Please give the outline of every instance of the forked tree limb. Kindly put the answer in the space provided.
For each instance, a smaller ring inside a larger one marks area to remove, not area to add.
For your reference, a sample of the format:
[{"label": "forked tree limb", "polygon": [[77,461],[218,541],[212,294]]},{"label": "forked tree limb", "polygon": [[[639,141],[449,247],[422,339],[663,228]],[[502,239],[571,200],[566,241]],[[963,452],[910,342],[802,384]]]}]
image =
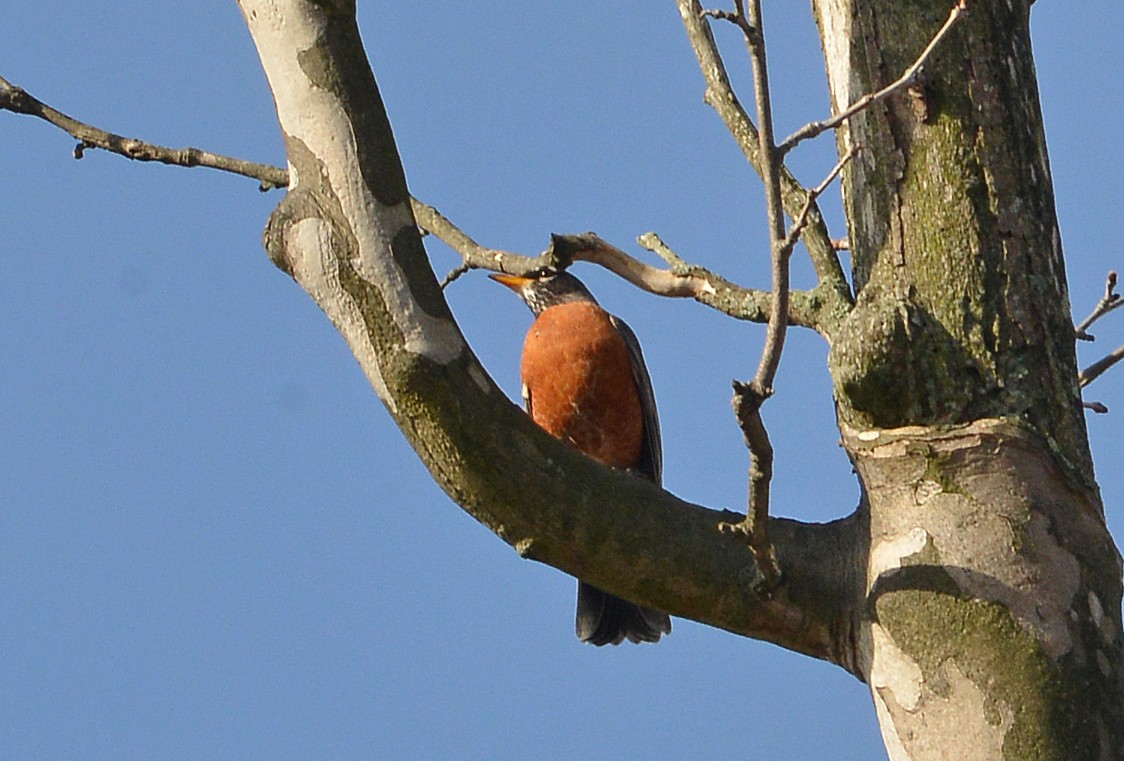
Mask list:
[{"label": "forked tree limb", "polygon": [[1092,311],[1082,322],[1075,327],[1075,335],[1078,340],[1093,341],[1094,337],[1086,331],[1101,318],[1124,304],[1124,298],[1116,290],[1118,274],[1114,271],[1109,271],[1106,280],[1104,294]]},{"label": "forked tree limb", "polygon": [[[733,407],[750,456],[747,515],[740,527],[770,587],[779,584],[781,573],[767,532],[770,488],[774,453],[760,409],[773,392],[772,386],[780,361],[788,326],[789,266],[795,236],[790,243],[786,234],[781,187],[782,162],[774,140],[772,110],[764,32],[759,0],[749,0],[748,11],[744,0],[734,0],[734,12],[705,10],[702,15],[732,22],[741,30],[751,60],[757,121],[757,146],[758,170],[764,184],[766,217],[769,236],[773,300],[767,323],[765,340],[755,376],[749,383],[734,381]],[[808,210],[814,201],[809,193],[808,200],[802,207],[800,226],[806,222]]]},{"label": "forked tree limb", "polygon": [[[514,274],[527,274],[546,267],[565,268],[578,261],[596,264],[643,290],[656,295],[675,298],[691,298],[734,318],[763,323],[767,321],[772,306],[772,292],[741,287],[704,268],[686,263],[653,232],[638,237],[638,244],[664,258],[669,266],[665,268],[654,267],[632,256],[593,233],[551,235],[551,244],[543,253],[533,257],[483,246],[459,230],[433,207],[414,200],[413,207],[420,228],[439,238],[462,256],[464,262],[445,277],[445,283],[452,282],[470,267]],[[829,299],[822,286],[810,291],[791,292],[788,302],[788,317],[791,324],[815,330],[828,337],[834,325],[834,316],[826,309]]]},{"label": "forked tree limb", "polygon": [[541,430],[497,388],[461,337],[425,255],[390,126],[357,31],[353,6],[341,0],[239,0],[272,88],[289,158],[301,181],[288,193],[270,219],[266,239],[272,259],[289,272],[334,322],[392,416],[442,488],[461,506],[523,555],[579,576],[613,594],[678,615],[771,641],[858,670],[846,626],[851,580],[844,569],[856,566],[864,532],[860,516],[819,527],[776,519],[771,527],[787,581],[766,600],[760,590],[761,574],[749,552],[718,529],[729,513],[693,506],[631,474],[602,466]]},{"label": "forked tree limb", "polygon": [[[718,114],[750,165],[760,174],[761,166],[757,128],[734,91],[700,0],[676,0],[683,22],[706,85],[704,99]],[[808,222],[801,235],[820,283],[829,295],[829,308],[841,315],[849,309],[853,299],[836,249],[818,208],[813,205],[808,212]],[[807,191],[786,168],[782,168],[780,176],[784,209],[794,219],[807,200]]]}]

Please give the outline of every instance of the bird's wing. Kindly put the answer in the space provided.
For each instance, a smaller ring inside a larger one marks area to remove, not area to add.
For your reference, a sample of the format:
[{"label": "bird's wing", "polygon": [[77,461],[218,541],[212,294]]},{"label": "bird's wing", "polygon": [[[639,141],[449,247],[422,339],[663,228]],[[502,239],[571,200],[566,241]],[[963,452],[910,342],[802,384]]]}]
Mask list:
[{"label": "bird's wing", "polygon": [[[662,482],[662,446],[658,415],[653,388],[637,337],[628,325],[618,317],[610,315],[611,322],[625,342],[630,356],[633,373],[639,392],[644,421],[644,439],[641,457],[637,470],[657,484]],[[529,410],[530,402],[525,398]]]}]

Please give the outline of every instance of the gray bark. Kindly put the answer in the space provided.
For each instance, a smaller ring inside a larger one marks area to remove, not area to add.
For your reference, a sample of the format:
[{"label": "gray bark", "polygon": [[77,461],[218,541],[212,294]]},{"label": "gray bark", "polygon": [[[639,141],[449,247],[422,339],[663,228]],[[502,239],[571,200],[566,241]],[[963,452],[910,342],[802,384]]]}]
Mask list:
[{"label": "gray bark", "polygon": [[[891,758],[1124,758],[1119,556],[1105,528],[1080,412],[1066,290],[1022,1],[978,2],[946,52],[934,62],[925,114],[901,98],[872,109],[839,134],[842,144],[861,139],[865,152],[844,178],[857,290],[853,309],[842,296],[828,334],[843,440],[865,490],[857,513],[827,526],[772,520],[769,527],[785,582],[769,591],[743,542],[720,528],[734,516],[683,502],[639,478],[598,466],[537,429],[494,385],[462,339],[426,261],[390,128],[355,27],[354,3],[304,0],[240,0],[275,97],[293,184],[265,232],[268,251],[332,319],[408,440],[449,496],[524,556],[553,565],[627,599],[837,663],[870,683]],[[948,11],[946,1],[820,0],[816,4],[836,108],[890,80],[918,53]]]},{"label": "gray bark", "polygon": [[[855,308],[834,334],[830,360],[845,442],[867,494],[871,534],[860,628],[862,668],[872,691],[891,759],[984,758],[1124,758],[1120,632],[1120,558],[1109,537],[1093,475],[1076,381],[1074,339],[1029,38],[1029,2],[974,2],[965,21],[939,51],[922,86],[868,109],[837,134],[841,145],[861,143],[865,149],[845,173],[844,190],[857,294]],[[889,2],[882,0],[820,0],[816,4],[835,109],[892,81],[916,56],[950,10],[948,2]]]}]

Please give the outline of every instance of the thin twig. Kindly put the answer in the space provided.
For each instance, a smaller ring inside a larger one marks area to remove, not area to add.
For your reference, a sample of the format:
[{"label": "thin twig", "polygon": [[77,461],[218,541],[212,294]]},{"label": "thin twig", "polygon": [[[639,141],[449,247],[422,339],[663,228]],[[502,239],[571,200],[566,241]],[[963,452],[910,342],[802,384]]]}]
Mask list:
[{"label": "thin twig", "polygon": [[689,264],[676,253],[654,232],[649,231],[637,237],[637,243],[647,250],[659,256],[668,264],[671,271],[676,274],[685,274],[691,271],[693,265]]},{"label": "thin twig", "polygon": [[[85,147],[97,147],[127,158],[158,161],[177,166],[205,166],[258,180],[264,189],[287,187],[288,175],[285,169],[192,149],[172,149],[135,139],[122,137],[72,118],[56,110],[0,77],[0,109],[37,117],[61,129],[81,141],[76,150],[79,156]],[[772,297],[768,292],[740,287],[702,268],[681,262],[670,270],[661,270],[642,263],[603,241],[592,246],[588,238],[576,258],[594,261],[654,295],[687,296],[735,318],[764,323]],[[411,205],[420,230],[425,234],[433,234],[462,256],[463,263],[450,272],[442,284],[447,286],[469,269],[482,268],[505,272],[528,272],[549,264],[557,264],[550,251],[538,257],[528,257],[480,245],[434,208],[412,197]],[[825,332],[821,319],[824,304],[830,301],[823,288],[792,294],[795,304],[789,316],[791,323]]]},{"label": "thin twig", "polygon": [[1081,371],[1078,376],[1079,387],[1084,388],[1090,384],[1106,371],[1124,359],[1124,345],[1121,345],[1104,357]]},{"label": "thin twig", "polygon": [[465,263],[463,261],[461,264],[451,270],[441,282],[439,287],[443,290],[472,269]]},{"label": "thin twig", "polygon": [[1084,319],[1075,329],[1075,335],[1078,340],[1093,341],[1094,337],[1086,331],[1099,319],[1124,304],[1124,298],[1115,292],[1117,281],[1117,275],[1116,271],[1110,271],[1107,276],[1104,294],[1089,316]]},{"label": "thin twig", "polygon": [[1084,401],[1082,403],[1083,408],[1088,409],[1097,414],[1106,414],[1110,411],[1108,407],[1099,401],[1094,401],[1090,402]]},{"label": "thin twig", "polygon": [[[735,0],[735,12],[709,12],[705,14],[731,21],[741,29],[751,59],[757,117],[757,168],[764,184],[771,257],[772,301],[763,349],[754,378],[748,383],[734,381],[733,407],[749,453],[749,488],[747,514],[744,523],[734,529],[743,532],[769,587],[776,587],[781,576],[767,531],[773,451],[759,408],[773,392],[772,386],[783,350],[788,327],[789,267],[795,236],[789,241],[786,232],[781,186],[782,161],[775,145],[765,41],[759,0],[749,0],[748,12],[744,0]],[[799,224],[793,226],[797,236],[807,220],[808,211],[816,198],[808,192],[799,217]]]},{"label": "thin twig", "polygon": [[745,10],[744,4],[744,0],[734,0],[735,6],[735,11],[730,11],[715,9],[710,9],[702,11],[702,16],[730,22],[736,26],[741,30],[746,41],[756,40],[757,32],[751,24]]},{"label": "thin twig", "polygon": [[955,25],[969,9],[969,0],[957,0],[948,18],[913,64],[893,83],[874,93],[869,93],[860,98],[842,112],[828,119],[806,124],[780,143],[778,150],[782,156],[786,154],[802,141],[816,137],[828,130],[836,128],[852,117],[874,104],[892,95],[901,89],[917,83],[924,65],[941,42]]},{"label": "thin twig", "polygon": [[[787,331],[787,304],[790,278],[789,263],[792,247],[785,247],[786,232],[780,184],[780,160],[774,140],[766,51],[761,20],[760,0],[750,0],[745,36],[751,55],[758,123],[759,154],[761,159],[771,251],[773,302],[760,361],[751,385],[762,400],[773,394],[772,386],[782,353]],[[737,5],[739,15],[746,11],[740,0]]]},{"label": "thin twig", "polygon": [[[719,115],[750,165],[760,174],[761,162],[758,152],[759,142],[757,129],[734,92],[703,8],[698,0],[676,0],[688,37],[706,84],[704,99]],[[851,305],[853,298],[836,251],[831,244],[831,238],[817,208],[813,207],[809,215],[809,221],[803,232],[803,239],[820,283],[825,285],[825,295],[834,311],[842,313]],[[806,191],[787,169],[782,167],[781,180],[785,209],[795,219],[806,199]]]},{"label": "thin twig", "polygon": [[263,191],[288,186],[288,174],[285,169],[217,154],[191,147],[177,149],[156,145],[103,130],[75,119],[49,106],[0,76],[0,109],[40,118],[65,131],[79,142],[74,151],[75,158],[82,159],[85,149],[98,148],[138,161],[151,161],[186,167],[202,166],[257,179]]},{"label": "thin twig", "polygon": [[816,200],[838,176],[845,167],[861,149],[861,145],[853,144],[819,185],[809,191],[807,200],[803,209],[790,228],[783,244],[790,252],[799,238],[801,232],[808,219],[808,214],[811,208],[815,204]]}]

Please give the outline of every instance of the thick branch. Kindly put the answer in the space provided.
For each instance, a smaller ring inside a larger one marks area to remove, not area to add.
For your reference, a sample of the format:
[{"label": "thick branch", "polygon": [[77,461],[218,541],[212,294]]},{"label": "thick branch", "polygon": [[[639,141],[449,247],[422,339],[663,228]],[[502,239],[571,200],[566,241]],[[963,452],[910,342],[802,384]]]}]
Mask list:
[{"label": "thick branch", "polygon": [[791,571],[788,583],[766,601],[758,591],[762,577],[745,547],[718,530],[726,515],[688,504],[633,475],[601,466],[540,429],[495,386],[462,339],[425,257],[390,127],[351,12],[331,11],[310,0],[240,0],[270,83],[297,183],[271,217],[266,239],[271,254],[310,294],[334,322],[401,429],[438,482],[453,499],[522,554],[584,578],[607,591],[644,604],[836,662],[850,663],[834,643],[847,639],[834,630],[848,599],[840,569],[860,566],[851,552],[859,545],[855,520],[820,527],[775,521],[778,553]]}]

